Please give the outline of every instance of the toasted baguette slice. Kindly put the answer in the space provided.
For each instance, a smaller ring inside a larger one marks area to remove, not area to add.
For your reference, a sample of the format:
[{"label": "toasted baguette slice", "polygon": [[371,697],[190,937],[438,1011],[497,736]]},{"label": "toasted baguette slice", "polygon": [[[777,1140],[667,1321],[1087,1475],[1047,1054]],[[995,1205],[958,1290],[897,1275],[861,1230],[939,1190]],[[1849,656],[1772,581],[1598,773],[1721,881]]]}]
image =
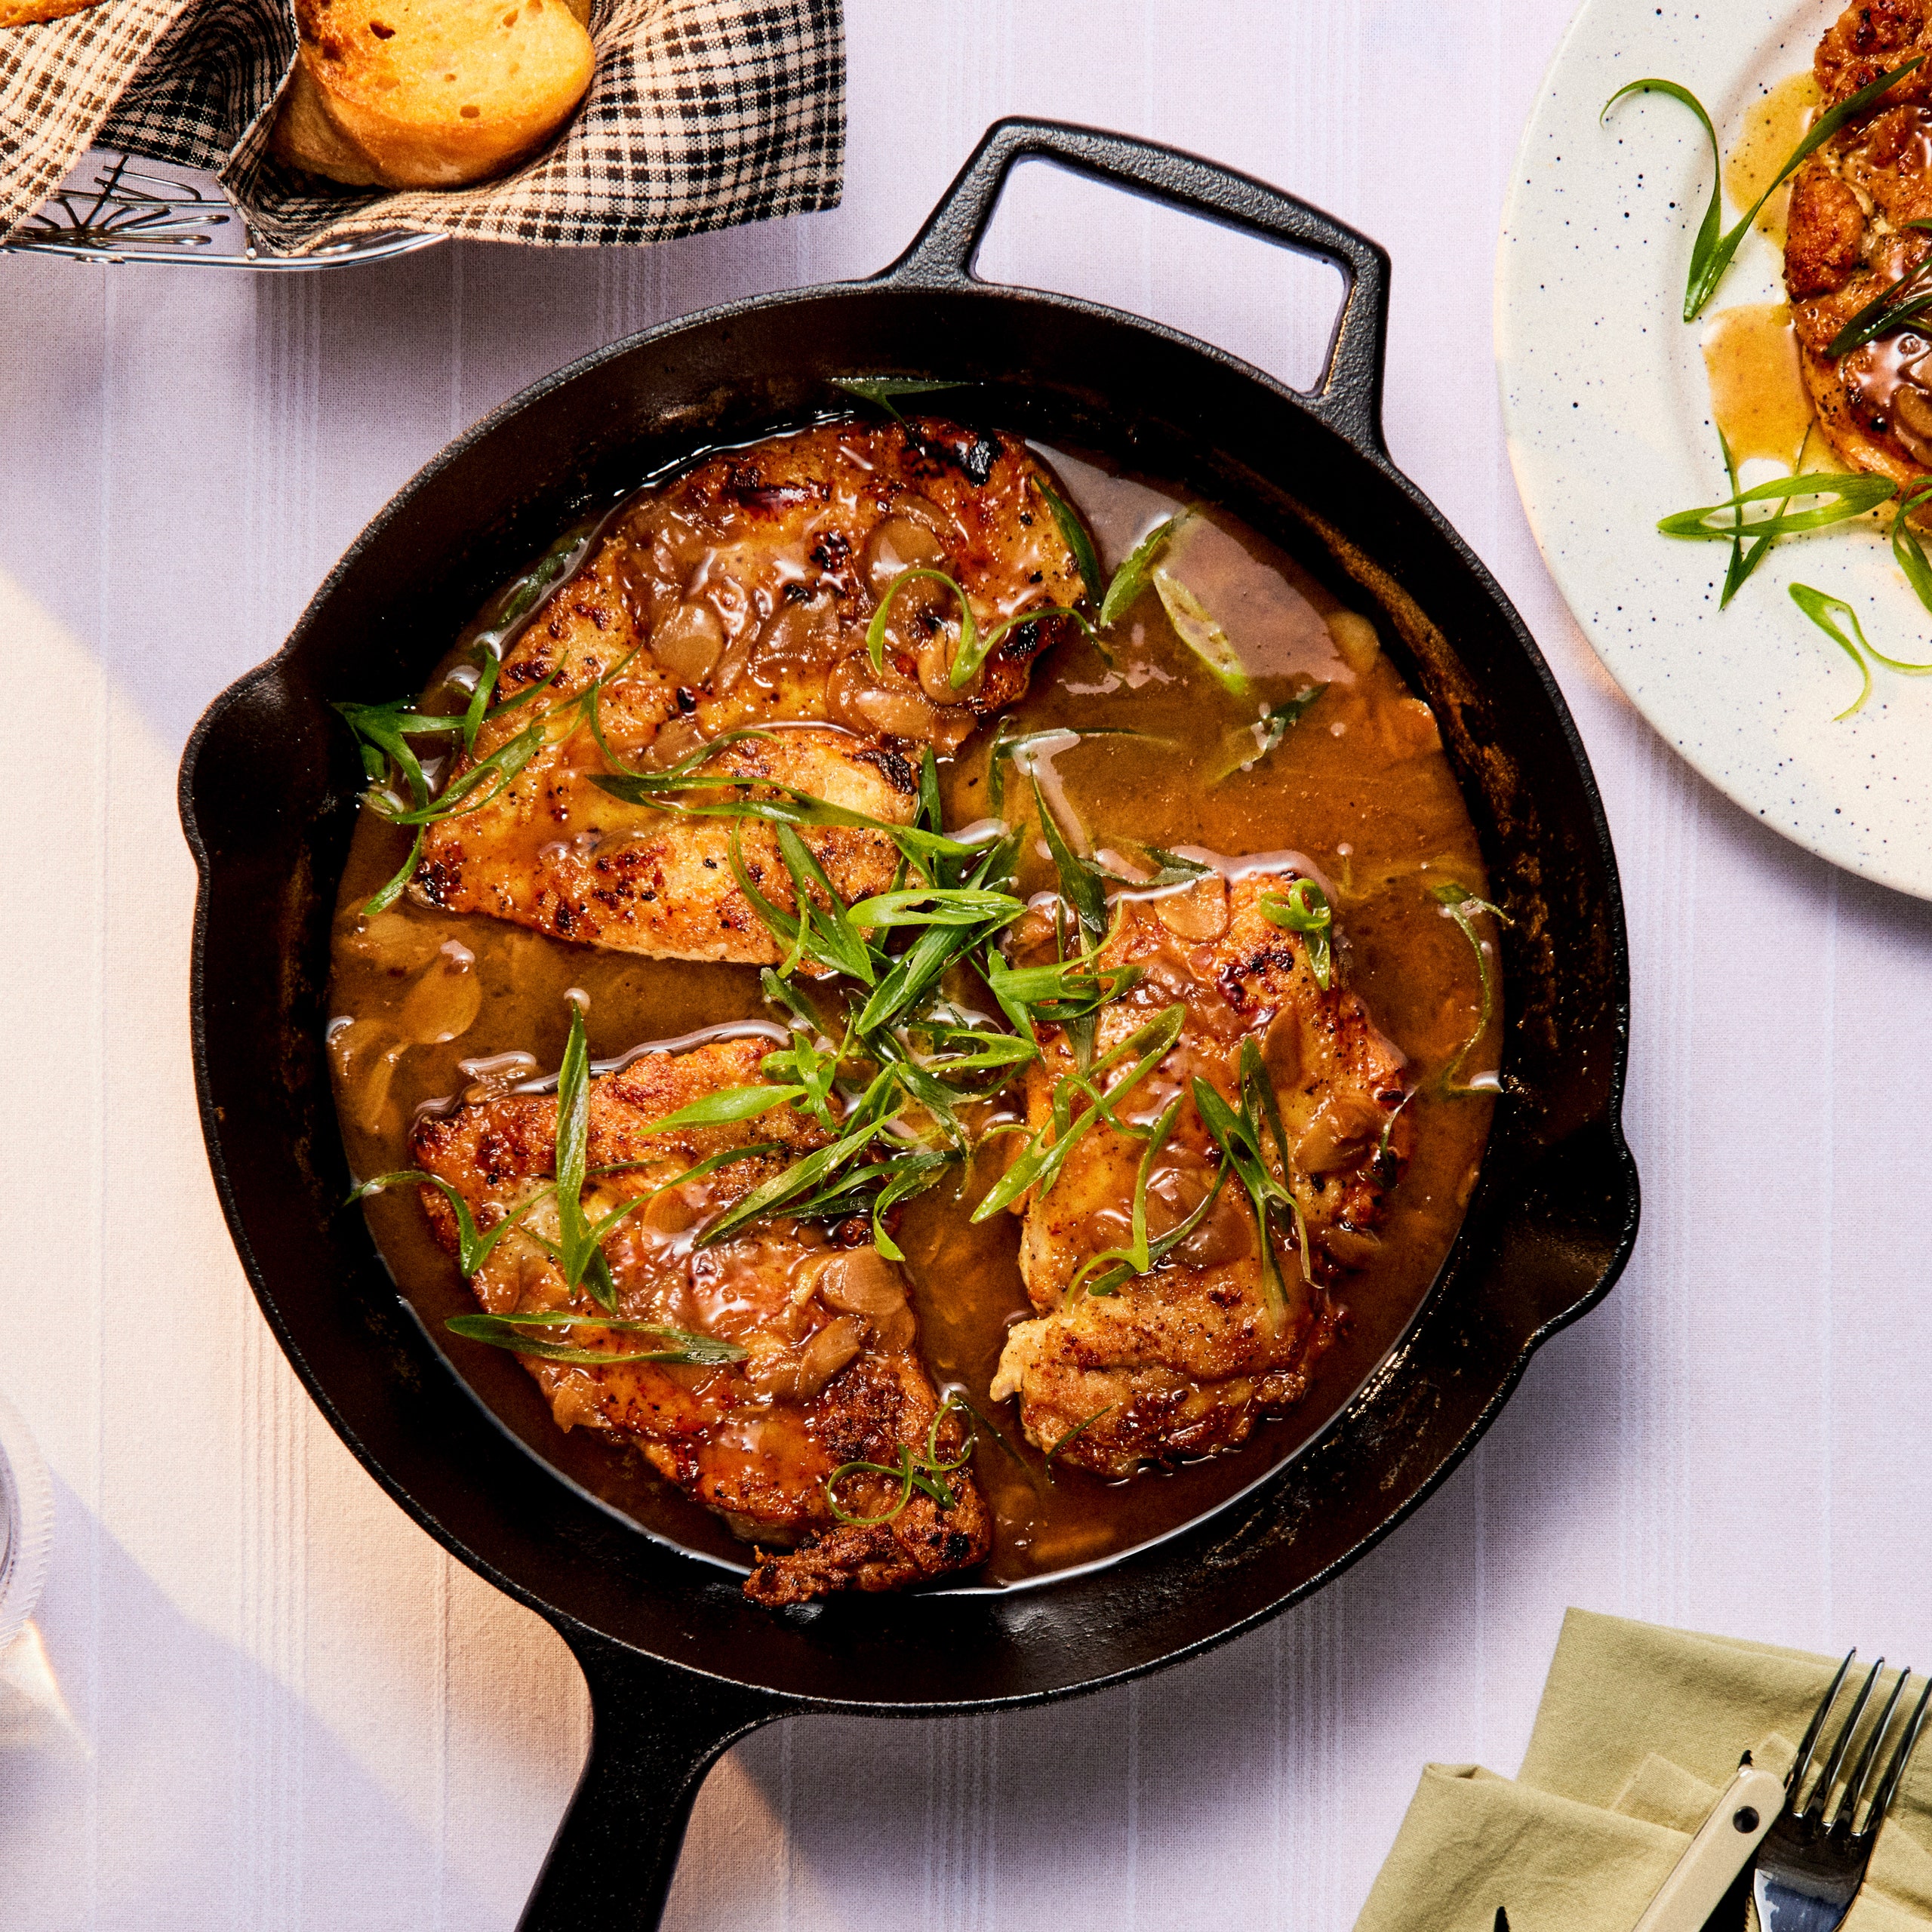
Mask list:
[{"label": "toasted baguette slice", "polygon": [[340,183],[357,186],[383,186],[384,179],[374,158],[350,139],[330,115],[323,97],[308,69],[306,50],[299,54],[281,99],[270,138],[271,152],[284,164]]},{"label": "toasted baguette slice", "polygon": [[401,188],[456,186],[502,173],[550,139],[571,115],[589,87],[594,67],[594,49],[578,8],[563,0],[297,0],[301,52],[274,131],[273,149],[284,162],[338,181]]}]

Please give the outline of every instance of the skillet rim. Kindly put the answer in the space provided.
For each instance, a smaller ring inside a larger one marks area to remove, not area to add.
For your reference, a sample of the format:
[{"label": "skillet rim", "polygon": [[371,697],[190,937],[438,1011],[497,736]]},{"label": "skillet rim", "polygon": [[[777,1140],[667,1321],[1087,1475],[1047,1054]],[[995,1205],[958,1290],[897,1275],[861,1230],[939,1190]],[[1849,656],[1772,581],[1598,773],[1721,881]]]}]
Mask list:
[{"label": "skillet rim", "polygon": [[[1509,599],[1454,528],[1389,459],[1372,412],[1360,440],[1333,422],[1318,397],[1294,390],[1238,358],[1164,325],[1074,297],[976,281],[947,290],[901,278],[901,263],[875,277],[771,293],[708,307],[589,352],[506,400],[439,451],[384,504],[329,572],[279,651],[226,688],[197,723],[184,751],[179,791],[184,832],[197,863],[198,886],[190,976],[191,1026],[198,1101],[217,1188],[239,1257],[281,1348],[337,1434],[389,1494],[454,1555],[565,1632],[620,1647],[657,1666],[760,1695],[787,1708],[897,1715],[1016,1707],[1109,1687],[1222,1644],[1312,1592],[1378,1543],[1442,1485],[1493,1422],[1544,1341],[1604,1299],[1628,1257],[1637,1224],[1636,1172],[1621,1127],[1630,1031],[1628,951],[1616,860],[1593,771],[1555,679]],[[1626,1210],[1611,1257],[1590,1290],[1532,1331],[1515,1351],[1497,1386],[1449,1452],[1402,1502],[1343,1555],[1269,1604],[1151,1658],[1075,1681],[998,1695],[915,1702],[801,1694],[642,1650],[549,1601],[467,1545],[389,1471],[337,1405],[285,1319],[247,1233],[223,1149],[208,1048],[208,931],[214,860],[196,814],[192,794],[201,755],[223,712],[299,657],[325,608],[366,553],[446,469],[509,420],[608,362],[675,337],[727,326],[738,318],[864,293],[989,298],[1045,306],[1160,340],[1262,389],[1334,431],[1420,512],[1471,580],[1469,587],[1508,635],[1521,665],[1540,685],[1591,812],[1591,847],[1603,875],[1615,1051],[1607,1076],[1604,1119],[1612,1160],[1625,1183]]]}]

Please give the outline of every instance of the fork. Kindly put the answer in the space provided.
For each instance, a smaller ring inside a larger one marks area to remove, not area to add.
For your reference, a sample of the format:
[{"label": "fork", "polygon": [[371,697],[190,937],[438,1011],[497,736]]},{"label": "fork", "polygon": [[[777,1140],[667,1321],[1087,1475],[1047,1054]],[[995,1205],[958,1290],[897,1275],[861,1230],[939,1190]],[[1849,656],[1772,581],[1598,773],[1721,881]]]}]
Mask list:
[{"label": "fork", "polygon": [[1825,1811],[1884,1666],[1881,1657],[1866,1675],[1807,1799],[1804,1796],[1806,1778],[1826,1723],[1857,1653],[1847,1653],[1810,1723],[1785,1784],[1786,1801],[1758,1850],[1752,1887],[1761,1932],[1834,1932],[1849,1910],[1866,1872],[1877,1836],[1918,1740],[1932,1695],[1932,1681],[1921,1691],[1880,1775],[1860,1826],[1857,1815],[1865,1788],[1912,1672],[1901,1673],[1869,1734],[1828,1822]]}]

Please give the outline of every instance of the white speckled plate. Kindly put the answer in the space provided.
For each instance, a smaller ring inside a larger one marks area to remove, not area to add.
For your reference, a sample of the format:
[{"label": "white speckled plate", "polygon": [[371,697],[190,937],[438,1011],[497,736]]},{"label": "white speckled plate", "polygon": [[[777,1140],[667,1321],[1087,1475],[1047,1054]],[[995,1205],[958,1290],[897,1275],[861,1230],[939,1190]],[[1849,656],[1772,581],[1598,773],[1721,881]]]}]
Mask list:
[{"label": "white speckled plate", "polygon": [[[1497,350],[1510,455],[1528,519],[1552,575],[1600,658],[1638,709],[1700,774],[1767,824],[1836,865],[1903,891],[1932,899],[1932,682],[1875,669],[1872,700],[1857,718],[1832,721],[1859,689],[1856,669],[1792,605],[1787,586],[1801,581],[1852,602],[1878,648],[1903,660],[1931,657],[1932,620],[1907,586],[1882,536],[1862,525],[1831,528],[1777,545],[1725,612],[1717,607],[1727,546],[1670,540],[1654,531],[1660,515],[1727,496],[1700,351],[1703,323],[1684,325],[1680,315],[1691,239],[1709,191],[1709,144],[1689,109],[1660,94],[1632,97],[1601,125],[1603,104],[1628,81],[1651,75],[1678,81],[1703,100],[1727,153],[1750,101],[1804,66],[1844,0],[1585,0],[1545,78],[1519,151],[1499,248],[1496,294]],[[1779,251],[1753,232],[1706,311],[1783,299]],[[1746,470],[1747,484],[1779,472],[1764,464]]]}]

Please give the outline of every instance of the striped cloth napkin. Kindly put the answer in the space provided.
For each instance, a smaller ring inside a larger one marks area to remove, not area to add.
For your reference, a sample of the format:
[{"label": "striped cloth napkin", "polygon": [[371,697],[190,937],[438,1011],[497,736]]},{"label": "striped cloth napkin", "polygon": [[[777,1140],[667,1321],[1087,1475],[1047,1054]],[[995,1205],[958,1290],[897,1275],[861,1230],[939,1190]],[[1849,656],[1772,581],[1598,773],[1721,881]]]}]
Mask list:
[{"label": "striped cloth napkin", "polygon": [[91,143],[180,165],[214,169],[247,217],[258,248],[300,256],[355,237],[403,229],[560,247],[638,244],[836,205],[842,186],[845,76],[841,0],[595,0],[590,22],[598,65],[585,104],[558,143],[514,174],[474,187],[431,192],[329,188],[281,167],[267,153],[268,133],[297,46],[292,0],[102,0],[101,5],[45,24],[0,29],[0,239],[20,230]]}]

